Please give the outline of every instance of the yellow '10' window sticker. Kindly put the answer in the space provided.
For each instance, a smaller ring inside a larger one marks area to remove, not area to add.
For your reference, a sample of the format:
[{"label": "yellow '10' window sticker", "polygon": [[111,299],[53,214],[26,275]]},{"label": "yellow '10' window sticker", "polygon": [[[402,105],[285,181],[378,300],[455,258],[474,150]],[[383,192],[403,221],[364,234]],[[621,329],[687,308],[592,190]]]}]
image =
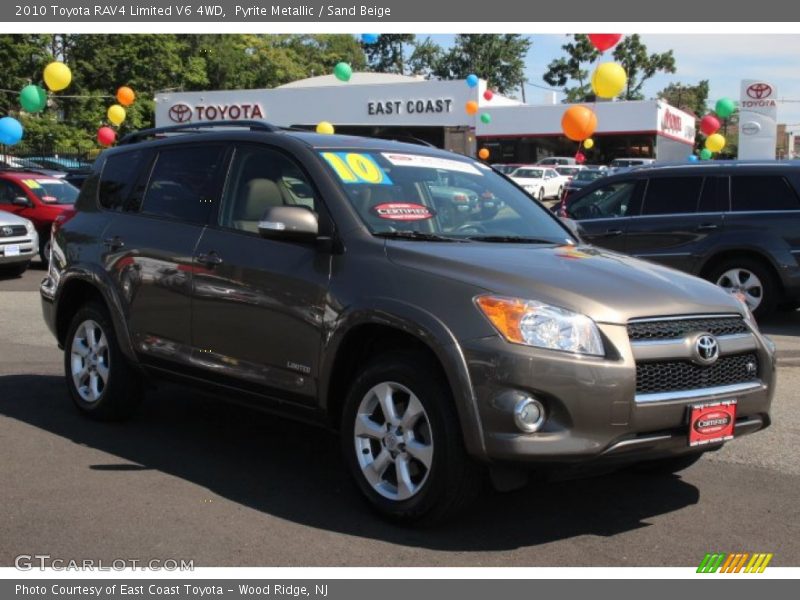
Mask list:
[{"label": "yellow '10' window sticker", "polygon": [[21,181],[30,189],[38,189],[42,187],[37,183],[37,181],[36,180],[32,179],[26,179]]},{"label": "yellow '10' window sticker", "polygon": [[343,183],[348,184],[363,184],[392,185],[393,183],[386,172],[379,165],[371,155],[363,153],[341,152],[323,152],[322,155]]}]

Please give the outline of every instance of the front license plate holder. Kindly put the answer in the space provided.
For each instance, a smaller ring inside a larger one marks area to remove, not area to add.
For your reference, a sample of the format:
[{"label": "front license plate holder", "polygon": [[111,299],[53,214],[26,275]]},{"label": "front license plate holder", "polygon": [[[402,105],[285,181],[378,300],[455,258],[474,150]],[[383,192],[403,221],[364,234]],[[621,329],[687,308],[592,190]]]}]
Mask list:
[{"label": "front license plate holder", "polygon": [[726,400],[693,405],[690,407],[688,441],[689,446],[700,446],[708,444],[719,443],[733,439],[736,417],[737,399]]},{"label": "front license plate holder", "polygon": [[16,256],[20,255],[20,246],[15,244],[16,245],[6,245],[4,248],[4,256],[10,257],[12,256]]}]

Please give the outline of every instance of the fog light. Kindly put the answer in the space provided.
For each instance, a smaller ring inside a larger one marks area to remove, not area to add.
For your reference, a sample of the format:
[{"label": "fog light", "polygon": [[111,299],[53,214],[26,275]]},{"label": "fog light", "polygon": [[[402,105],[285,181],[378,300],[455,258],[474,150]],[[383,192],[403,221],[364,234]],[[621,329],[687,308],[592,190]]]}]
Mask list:
[{"label": "fog light", "polygon": [[545,410],[543,405],[538,401],[530,397],[525,397],[516,404],[514,411],[515,422],[518,428],[523,432],[532,433],[538,431],[544,422],[545,418]]}]

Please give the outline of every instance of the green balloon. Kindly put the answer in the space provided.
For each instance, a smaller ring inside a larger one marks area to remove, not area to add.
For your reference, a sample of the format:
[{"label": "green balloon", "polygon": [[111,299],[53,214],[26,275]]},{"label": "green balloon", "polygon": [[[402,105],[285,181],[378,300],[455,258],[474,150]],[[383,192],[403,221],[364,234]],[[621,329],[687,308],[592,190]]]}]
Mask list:
[{"label": "green balloon", "polygon": [[20,93],[19,98],[20,103],[24,111],[31,113],[39,112],[46,107],[47,99],[47,93],[42,87],[35,85],[28,85],[23,88]]},{"label": "green balloon", "polygon": [[491,123],[492,118],[490,114],[488,113],[483,113],[480,115],[480,119],[482,123],[487,124]]},{"label": "green balloon", "polygon": [[701,160],[710,160],[712,157],[712,153],[710,150],[706,149],[702,149],[700,153],[700,156]]},{"label": "green balloon", "polygon": [[715,107],[715,111],[718,116],[724,119],[729,117],[735,112],[736,108],[735,102],[731,98],[724,97],[717,101]]},{"label": "green balloon", "polygon": [[349,81],[352,75],[352,69],[349,64],[344,62],[339,62],[334,68],[334,74],[336,78],[344,82]]}]

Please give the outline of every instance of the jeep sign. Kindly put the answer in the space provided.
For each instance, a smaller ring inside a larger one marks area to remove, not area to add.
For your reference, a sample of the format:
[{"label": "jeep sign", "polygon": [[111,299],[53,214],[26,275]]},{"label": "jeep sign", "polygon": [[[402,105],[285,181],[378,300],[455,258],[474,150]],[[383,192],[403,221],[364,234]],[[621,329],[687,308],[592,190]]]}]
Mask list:
[{"label": "jeep sign", "polygon": [[742,80],[740,89],[739,113],[739,159],[774,159],[776,150],[777,126],[777,90],[774,84],[760,80]]}]

